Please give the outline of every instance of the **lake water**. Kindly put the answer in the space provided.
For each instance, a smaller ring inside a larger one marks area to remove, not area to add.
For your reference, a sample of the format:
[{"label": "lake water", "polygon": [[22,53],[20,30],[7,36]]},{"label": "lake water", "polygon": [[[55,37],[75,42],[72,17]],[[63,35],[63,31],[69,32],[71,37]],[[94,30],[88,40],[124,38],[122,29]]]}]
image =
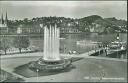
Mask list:
[{"label": "lake water", "polygon": [[[116,38],[117,34],[109,34],[99,35],[96,33],[91,33],[85,34],[87,33],[84,33],[80,34],[61,34],[61,36],[59,37],[64,38],[66,39],[60,39],[60,52],[63,53],[68,53],[70,51],[75,51],[79,53],[82,53],[87,52],[95,48],[94,47],[93,45],[89,45],[91,41],[92,42],[103,42],[108,41],[110,42],[116,40]],[[32,46],[36,46],[38,48],[43,51],[43,37],[31,37],[30,40]],[[127,41],[127,34],[125,33],[120,33],[119,36],[121,41]],[[83,39],[86,43],[86,45],[77,45],[76,41],[77,42],[78,41],[82,41]]]}]

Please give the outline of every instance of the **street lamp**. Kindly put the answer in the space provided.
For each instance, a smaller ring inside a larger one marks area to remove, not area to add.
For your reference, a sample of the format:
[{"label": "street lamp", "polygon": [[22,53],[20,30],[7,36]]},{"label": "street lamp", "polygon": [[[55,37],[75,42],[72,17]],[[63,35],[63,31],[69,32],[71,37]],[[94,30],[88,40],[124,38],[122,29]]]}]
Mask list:
[{"label": "street lamp", "polygon": [[37,71],[37,82],[38,80],[38,73],[39,69],[35,70]]}]

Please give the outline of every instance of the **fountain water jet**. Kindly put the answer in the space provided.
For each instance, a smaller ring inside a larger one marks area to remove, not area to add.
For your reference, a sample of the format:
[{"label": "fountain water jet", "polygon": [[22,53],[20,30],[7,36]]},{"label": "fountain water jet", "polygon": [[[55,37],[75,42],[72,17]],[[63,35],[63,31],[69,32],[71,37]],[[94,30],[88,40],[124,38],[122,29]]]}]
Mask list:
[{"label": "fountain water jet", "polygon": [[58,29],[56,23],[55,26],[52,26],[50,25],[49,29],[46,25],[44,28],[44,55],[43,59],[49,61],[53,61],[60,60],[59,51],[59,27]]},{"label": "fountain water jet", "polygon": [[61,57],[59,53],[59,44],[60,46],[59,41],[60,33],[59,26],[58,28],[56,23],[53,24],[51,24],[44,26],[44,53],[43,57],[38,60],[39,61],[34,61],[29,63],[29,68],[32,68],[42,70],[60,70],[70,67],[71,63],[71,60],[70,59],[66,59],[62,58]]}]

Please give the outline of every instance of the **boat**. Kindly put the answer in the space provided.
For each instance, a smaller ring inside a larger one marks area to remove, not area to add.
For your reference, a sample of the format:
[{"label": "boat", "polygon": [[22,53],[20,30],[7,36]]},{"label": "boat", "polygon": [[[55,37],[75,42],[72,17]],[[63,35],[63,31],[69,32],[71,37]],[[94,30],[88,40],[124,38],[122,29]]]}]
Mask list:
[{"label": "boat", "polygon": [[[117,36],[117,40],[110,43],[107,47],[107,55],[113,56],[118,56],[118,54],[126,53],[125,52],[127,47],[126,46],[127,42],[126,41],[122,42],[124,41],[119,41],[119,36]],[[115,55],[115,54],[116,54],[117,55]]]},{"label": "boat", "polygon": [[58,38],[61,39],[67,39],[65,38]]},{"label": "boat", "polygon": [[124,41],[124,42],[119,40],[120,38],[119,39],[119,34],[117,34],[116,40],[110,43],[109,45],[109,49],[113,50],[116,49],[116,50],[119,49],[123,49],[121,50],[126,49],[126,43],[128,42]]},{"label": "boat", "polygon": [[82,41],[77,41],[76,44],[79,45],[84,45],[82,46],[92,44],[91,42],[93,41],[89,40],[91,41],[85,40],[80,40]]}]

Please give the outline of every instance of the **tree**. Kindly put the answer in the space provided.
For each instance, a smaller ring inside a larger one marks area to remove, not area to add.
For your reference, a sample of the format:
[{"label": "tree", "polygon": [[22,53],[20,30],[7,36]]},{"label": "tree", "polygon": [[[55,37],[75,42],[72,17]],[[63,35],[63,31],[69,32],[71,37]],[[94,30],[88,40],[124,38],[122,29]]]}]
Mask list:
[{"label": "tree", "polygon": [[28,23],[28,18],[24,18],[23,22],[26,24]]},{"label": "tree", "polygon": [[24,48],[27,48],[30,44],[30,42],[28,38],[29,37],[23,36],[17,36],[16,38],[15,36],[13,43],[14,47],[18,48],[20,53],[22,52],[20,51]]},{"label": "tree", "polygon": [[0,43],[0,50],[3,50],[5,53],[6,56],[7,52],[7,51],[10,47],[11,43],[9,39],[7,38],[1,38]]}]

